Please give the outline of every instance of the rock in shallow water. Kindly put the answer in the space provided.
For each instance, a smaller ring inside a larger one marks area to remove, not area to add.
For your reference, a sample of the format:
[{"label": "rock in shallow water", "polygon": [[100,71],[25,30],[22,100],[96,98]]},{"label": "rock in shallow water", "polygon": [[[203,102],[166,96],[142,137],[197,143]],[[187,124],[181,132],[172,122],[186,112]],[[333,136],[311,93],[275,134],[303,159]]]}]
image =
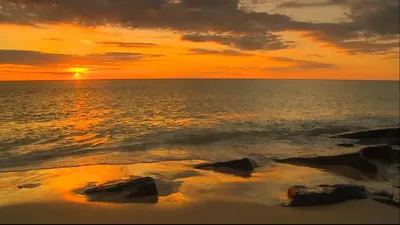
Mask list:
[{"label": "rock in shallow water", "polygon": [[322,168],[328,166],[348,166],[357,169],[361,170],[363,172],[374,174],[378,173],[378,169],[376,165],[367,159],[363,157],[358,153],[352,153],[340,155],[326,156],[322,156],[312,157],[308,158],[298,157],[283,159],[276,159],[275,161],[279,163],[285,163],[297,165],[304,165],[312,167]]},{"label": "rock in shallow water", "polygon": [[374,196],[378,196],[387,198],[392,199],[394,198],[394,194],[390,193],[386,191],[377,191],[379,192],[374,192],[370,195]]},{"label": "rock in shallow water", "polygon": [[400,127],[394,127],[390,128],[385,128],[366,130],[358,131],[339,134],[334,136],[336,138],[360,139],[371,139],[390,138],[394,138],[398,139],[400,136]]},{"label": "rock in shallow water", "polygon": [[338,184],[336,185],[320,185],[312,187],[308,187],[303,185],[297,185],[293,186],[288,189],[288,196],[290,200],[286,206],[310,206],[331,204],[338,203],[353,199],[366,199],[369,193],[365,187],[361,185],[343,184]]},{"label": "rock in shallow water", "polygon": [[331,137],[335,138],[357,139],[358,139],[358,144],[384,144],[399,145],[400,143],[400,127],[392,127],[390,128],[383,128],[367,130],[358,131],[354,132],[350,132],[339,134]]},{"label": "rock in shallow water", "polygon": [[375,201],[386,204],[399,207],[400,209],[400,203],[399,201],[394,199],[395,198],[391,198],[379,196],[379,197],[372,198],[375,200]]},{"label": "rock in shallow water", "polygon": [[329,166],[346,166],[354,168],[360,170],[364,173],[373,175],[374,177],[378,172],[378,168],[372,160],[377,160],[391,164],[395,162],[400,161],[400,151],[392,148],[388,145],[379,145],[377,146],[373,146],[362,148],[359,152],[350,153],[339,155],[323,156],[311,157],[308,158],[304,157],[298,157],[283,159],[276,159],[275,161],[279,163],[285,163],[297,165],[302,165],[319,168],[323,168]]},{"label": "rock in shallow water", "polygon": [[395,149],[394,149],[388,145],[379,145],[375,146],[372,146],[366,147],[360,150],[360,154],[364,157],[368,159],[374,160],[378,160],[387,162],[392,163],[400,160],[400,151]]},{"label": "rock in shallow water", "polygon": [[354,144],[348,143],[339,143],[341,144],[337,144],[336,146],[345,147],[354,147]]},{"label": "rock in shallow water", "polygon": [[137,202],[154,202],[158,201],[158,191],[154,179],[150,177],[144,177],[136,179],[127,181],[120,182],[113,184],[108,184],[102,185],[92,188],[85,190],[83,193],[93,198],[91,200],[110,199],[108,201],[130,201],[135,202],[134,198],[141,198],[152,197],[141,201],[140,200]]},{"label": "rock in shallow water", "polygon": [[257,165],[255,161],[251,159],[247,158],[243,158],[243,159],[224,162],[212,163],[208,164],[204,164],[193,167],[197,169],[212,170],[223,173],[233,174],[246,177],[250,176],[252,171],[257,167]]}]

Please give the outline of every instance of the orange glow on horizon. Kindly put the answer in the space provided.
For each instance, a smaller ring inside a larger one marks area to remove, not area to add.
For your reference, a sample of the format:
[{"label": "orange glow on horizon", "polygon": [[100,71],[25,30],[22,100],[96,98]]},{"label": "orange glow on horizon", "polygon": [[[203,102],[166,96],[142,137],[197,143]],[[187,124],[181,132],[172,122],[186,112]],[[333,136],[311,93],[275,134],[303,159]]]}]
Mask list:
[{"label": "orange glow on horizon", "polygon": [[67,72],[70,72],[74,74],[74,79],[79,79],[82,77],[80,76],[88,72],[88,68],[77,67],[73,67],[68,69],[67,68]]},{"label": "orange glow on horizon", "polygon": [[[61,55],[60,59],[52,63],[40,65],[18,62],[18,64],[0,64],[0,80],[49,80],[82,79],[119,79],[218,78],[295,79],[329,79],[352,80],[399,80],[399,63],[398,58],[389,59],[378,55],[350,55],[304,35],[304,32],[289,31],[278,33],[286,39],[298,43],[298,47],[271,51],[248,51],[231,48],[212,42],[201,42],[197,43],[181,40],[181,36],[169,31],[135,30],[109,27],[87,28],[64,24],[54,25],[46,25],[47,29],[39,29],[34,27],[2,24],[0,28],[4,30],[0,49],[12,49],[24,51],[35,51],[50,56]],[[312,67],[296,68],[294,62],[272,60],[268,57],[288,58],[299,61],[305,61],[335,65],[335,68]],[[130,47],[115,45],[102,45],[101,42],[118,43],[150,43],[155,45],[149,47]],[[190,52],[194,49],[205,49],[212,53],[201,53]],[[18,35],[26,32],[30,32],[29,42],[25,35]],[[228,51],[238,52],[242,54],[232,54]],[[371,65],[370,61],[376,62]],[[318,57],[312,55],[323,55]]]}]

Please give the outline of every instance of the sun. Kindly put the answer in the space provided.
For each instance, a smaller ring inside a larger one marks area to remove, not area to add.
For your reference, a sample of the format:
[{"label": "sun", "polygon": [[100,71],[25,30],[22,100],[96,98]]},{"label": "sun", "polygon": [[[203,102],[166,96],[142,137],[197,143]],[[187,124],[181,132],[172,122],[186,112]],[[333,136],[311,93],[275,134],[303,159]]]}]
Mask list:
[{"label": "sun", "polygon": [[83,75],[88,72],[88,68],[78,67],[73,67],[69,68],[65,71],[73,73],[74,77],[74,79],[78,79]]}]

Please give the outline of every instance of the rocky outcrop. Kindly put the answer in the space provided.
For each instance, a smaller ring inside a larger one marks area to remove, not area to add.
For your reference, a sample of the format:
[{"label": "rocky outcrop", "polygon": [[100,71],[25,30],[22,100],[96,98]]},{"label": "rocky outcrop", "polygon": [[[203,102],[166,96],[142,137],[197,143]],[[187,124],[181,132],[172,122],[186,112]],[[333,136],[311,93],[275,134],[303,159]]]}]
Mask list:
[{"label": "rocky outcrop", "polygon": [[338,184],[336,185],[320,185],[312,187],[308,187],[303,185],[297,185],[293,186],[288,189],[288,195],[289,201],[286,206],[310,206],[331,204],[343,202],[353,199],[366,199],[369,193],[365,187],[361,185],[343,184]]},{"label": "rocky outcrop", "polygon": [[324,156],[310,157],[298,157],[283,159],[275,159],[276,162],[281,163],[285,163],[297,165],[302,165],[319,168],[323,168],[327,166],[346,166],[354,168],[366,173],[377,174],[379,168],[372,162],[377,160],[389,163],[393,163],[399,160],[400,151],[392,148],[387,145],[380,145],[378,146],[372,146],[364,148],[357,152],[339,155]]},{"label": "rocky outcrop", "polygon": [[366,147],[360,150],[360,154],[364,157],[371,160],[377,160],[386,162],[391,163],[393,163],[397,161],[400,161],[400,151],[395,149],[394,149],[388,145],[377,145],[379,146],[374,146]]},{"label": "rocky outcrop", "polygon": [[[143,177],[141,178],[135,179],[127,181],[123,181],[116,183],[112,184],[108,184],[97,186],[93,188],[90,188],[84,191],[84,195],[85,194],[91,197],[92,201],[108,199],[104,201],[128,201],[135,202],[137,199],[137,202],[142,202],[141,199],[146,198],[143,202],[157,202],[158,200],[158,191],[154,179],[150,177]],[[152,197],[148,199],[147,197]]]},{"label": "rocky outcrop", "polygon": [[386,191],[377,191],[379,192],[374,192],[370,194],[373,196],[377,196],[387,198],[392,199],[394,198],[394,194],[390,193]]},{"label": "rocky outcrop", "polygon": [[287,193],[289,201],[283,206],[297,207],[300,206],[311,206],[332,204],[339,203],[354,199],[362,199],[371,198],[376,201],[382,203],[394,206],[400,207],[400,203],[398,198],[393,194],[386,191],[369,192],[364,185],[345,184],[341,184],[331,185],[323,184],[316,186],[294,185],[289,188]]},{"label": "rocky outcrop", "polygon": [[337,144],[336,146],[343,147],[354,147],[354,144],[348,143],[339,143],[341,144]]},{"label": "rocky outcrop", "polygon": [[400,207],[400,204],[399,199],[397,199],[395,195],[386,191],[378,191],[380,192],[375,192],[371,194],[373,196],[373,200],[377,201],[378,202],[394,206]]},{"label": "rocky outcrop", "polygon": [[280,163],[284,163],[298,165],[303,165],[312,167],[321,168],[327,166],[348,166],[362,171],[368,173],[376,174],[379,171],[376,165],[356,152],[357,153],[350,153],[341,155],[325,156],[309,157],[311,158],[302,157],[298,157],[283,159],[275,159],[276,162]]},{"label": "rocky outcrop", "polygon": [[358,139],[358,144],[368,144],[366,145],[375,144],[383,144],[399,145],[400,143],[400,127],[393,127],[391,128],[385,128],[366,130],[351,132],[343,133],[332,136],[334,138],[356,139]]},{"label": "rocky outcrop", "polygon": [[386,204],[398,207],[400,208],[400,202],[397,200],[393,198],[384,197],[380,196],[373,198],[375,201]]},{"label": "rocky outcrop", "polygon": [[396,127],[394,128],[387,128],[375,129],[365,130],[353,132],[349,132],[336,135],[334,137],[338,138],[355,139],[370,139],[389,138],[399,138],[400,134],[400,127]]},{"label": "rocky outcrop", "polygon": [[251,176],[251,172],[258,166],[254,160],[247,158],[242,158],[244,159],[222,162],[214,163],[198,165],[193,168],[207,170],[212,170],[223,173],[233,174],[246,177]]}]

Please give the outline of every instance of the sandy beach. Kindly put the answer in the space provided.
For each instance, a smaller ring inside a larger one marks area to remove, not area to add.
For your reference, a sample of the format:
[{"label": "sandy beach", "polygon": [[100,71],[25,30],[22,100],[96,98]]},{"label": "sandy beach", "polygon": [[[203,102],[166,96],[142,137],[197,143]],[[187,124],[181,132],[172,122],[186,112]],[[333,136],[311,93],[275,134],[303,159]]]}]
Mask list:
[{"label": "sandy beach", "polygon": [[[287,188],[295,184],[321,184],[352,183],[363,184],[370,188],[375,188],[380,190],[397,191],[383,182],[374,182],[367,179],[354,180],[316,169],[304,167],[272,163],[256,170],[250,178],[193,169],[193,165],[203,162],[198,161],[176,161],[157,163],[149,163],[126,165],[104,165],[1,173],[0,178],[1,183],[0,212],[0,223],[389,223],[398,224],[400,220],[400,212],[398,208],[376,202],[371,199],[359,200],[353,200],[342,203],[324,206],[304,207],[283,207],[279,204],[287,199]],[[126,203],[122,204],[90,201],[82,194],[82,190],[89,186],[138,176],[151,176],[155,178],[159,194],[159,200],[156,204],[134,203]],[[17,185],[24,185],[28,188],[17,189]]]},{"label": "sandy beach", "polygon": [[87,0],[0,0],[0,224],[283,224],[400,224],[400,4],[399,0]]}]

